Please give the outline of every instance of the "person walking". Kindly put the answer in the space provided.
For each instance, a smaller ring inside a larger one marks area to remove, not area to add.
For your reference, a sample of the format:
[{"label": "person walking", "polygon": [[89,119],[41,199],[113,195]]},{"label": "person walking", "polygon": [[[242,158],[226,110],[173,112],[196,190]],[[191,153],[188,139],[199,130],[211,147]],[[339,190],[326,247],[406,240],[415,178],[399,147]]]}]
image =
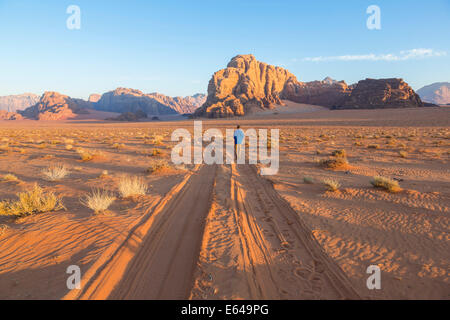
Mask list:
[{"label": "person walking", "polygon": [[237,125],[237,127],[234,133],[235,152],[236,160],[238,159],[238,156],[241,152],[241,147],[244,141],[244,136],[245,138],[244,132],[240,129],[240,125]]}]

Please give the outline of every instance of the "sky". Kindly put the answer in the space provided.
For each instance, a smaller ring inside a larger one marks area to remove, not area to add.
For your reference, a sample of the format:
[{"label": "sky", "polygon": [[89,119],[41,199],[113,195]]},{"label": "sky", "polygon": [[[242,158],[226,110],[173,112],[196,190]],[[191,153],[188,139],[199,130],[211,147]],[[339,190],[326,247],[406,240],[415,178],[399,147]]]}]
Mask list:
[{"label": "sky", "polygon": [[[260,61],[286,68],[301,81],[321,80],[328,76],[351,84],[366,78],[402,78],[416,90],[431,83],[450,81],[450,0],[407,1],[403,0],[290,1],[276,0],[179,1],[57,0],[52,1],[20,0],[0,0],[0,96],[28,92],[41,94],[45,91],[56,91],[73,97],[86,99],[91,93],[103,93],[121,87],[138,89],[146,93],[157,92],[172,96],[183,96],[207,92],[208,83],[213,73],[226,67],[231,58],[239,54],[253,54]],[[380,29],[369,29],[366,24],[370,16],[366,10],[371,4],[380,7]],[[66,11],[71,4],[80,8],[80,29],[69,29],[66,22],[73,14]]]}]

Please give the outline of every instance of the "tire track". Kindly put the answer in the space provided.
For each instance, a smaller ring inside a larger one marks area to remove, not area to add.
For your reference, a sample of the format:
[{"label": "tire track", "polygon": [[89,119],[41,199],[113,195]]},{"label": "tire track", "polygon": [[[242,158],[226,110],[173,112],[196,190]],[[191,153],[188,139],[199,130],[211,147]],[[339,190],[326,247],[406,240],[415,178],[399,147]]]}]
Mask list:
[{"label": "tire track", "polygon": [[[199,252],[204,225],[204,220],[211,203],[212,186],[215,178],[216,166],[203,166],[191,176],[156,207],[152,215],[141,229],[136,231],[136,236],[130,238],[116,253],[89,284],[84,288],[79,296],[80,299],[134,299],[138,300],[151,299],[187,299],[192,285],[192,277]],[[141,241],[136,241],[136,237]]]},{"label": "tire track", "polygon": [[[358,299],[359,296],[344,273],[332,259],[327,256],[299,216],[284,199],[282,199],[274,189],[270,181],[259,176],[254,166],[245,165],[236,167],[233,177],[247,193],[245,204],[250,209],[245,212],[254,216],[261,222],[262,228],[266,230],[266,235],[271,239],[271,245],[279,252],[278,261],[292,261],[290,268],[283,270],[292,272],[296,277],[302,280],[304,288],[301,290],[314,298],[323,299]],[[286,294],[291,298],[295,298],[295,293],[288,289]],[[289,264],[278,264],[284,268]]]},{"label": "tire track", "polygon": [[[191,295],[193,299],[359,299],[358,295],[343,272],[324,252],[297,214],[276,192],[270,182],[257,174],[255,167],[247,165],[219,167],[213,205],[209,213],[200,256],[199,266]],[[221,238],[224,233],[227,239]]]}]

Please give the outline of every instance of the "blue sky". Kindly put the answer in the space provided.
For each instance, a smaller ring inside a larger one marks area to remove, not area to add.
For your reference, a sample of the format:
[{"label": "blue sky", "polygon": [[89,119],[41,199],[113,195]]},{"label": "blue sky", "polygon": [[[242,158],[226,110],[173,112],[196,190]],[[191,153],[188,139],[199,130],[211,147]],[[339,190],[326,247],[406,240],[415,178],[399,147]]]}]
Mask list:
[{"label": "blue sky", "polygon": [[[44,1],[0,0],[0,95],[30,92],[40,94],[47,90],[57,91],[74,97],[87,98],[90,93],[103,93],[120,86],[139,89],[145,92],[159,92],[173,96],[184,96],[207,91],[208,82],[214,72],[225,67],[231,58],[238,54],[253,53],[258,60],[285,67],[303,81],[323,79],[327,76],[350,83],[366,78],[402,77],[416,89],[433,82],[450,81],[450,0],[408,1],[400,0],[392,1],[372,0],[322,1],[243,0],[237,1],[168,1],[66,0]],[[366,27],[367,7],[374,4],[381,8],[381,30],[370,30]],[[65,12],[69,5],[78,5],[81,10],[81,30],[70,30],[65,26],[69,15]]]}]

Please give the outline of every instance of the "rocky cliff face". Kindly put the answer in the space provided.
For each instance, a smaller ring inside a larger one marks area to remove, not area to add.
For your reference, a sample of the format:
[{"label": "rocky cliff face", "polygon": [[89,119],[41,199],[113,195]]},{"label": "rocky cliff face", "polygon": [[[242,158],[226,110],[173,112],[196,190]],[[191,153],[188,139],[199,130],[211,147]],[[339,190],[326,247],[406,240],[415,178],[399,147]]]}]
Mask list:
[{"label": "rocky cliff face", "polygon": [[40,97],[37,95],[29,93],[24,93],[26,94],[4,96],[0,97],[0,110],[4,110],[8,112],[16,112],[20,110],[23,110],[31,106],[36,104],[39,100]]},{"label": "rocky cliff face", "polygon": [[65,95],[60,94],[56,92],[45,92],[42,96],[37,104],[28,108],[21,112],[24,117],[37,120],[63,120],[73,118],[77,114],[86,112],[87,111],[83,108],[87,106],[87,102],[80,99],[73,99]]},{"label": "rocky cliff face", "polygon": [[253,55],[238,55],[231,60],[227,67],[215,73],[209,83],[208,88],[208,96],[205,104],[194,113],[199,116],[218,117],[223,117],[237,115],[242,115],[260,109],[270,108],[273,104],[281,104],[280,95],[288,81],[297,82],[296,77],[283,68],[272,66],[262,62],[257,61]]},{"label": "rocky cliff face", "polygon": [[[103,94],[100,100],[94,104],[94,108],[98,110],[122,113],[132,112],[133,113],[140,110],[149,115],[162,115],[182,113],[191,113],[196,109],[199,102],[194,98],[191,98],[195,101],[185,98],[178,97],[174,98],[157,93],[145,94],[139,90],[123,88],[118,88],[116,90]],[[201,97],[197,97],[201,102]]]},{"label": "rocky cliff face", "polygon": [[389,79],[367,79],[359,81],[346,99],[343,104],[336,103],[336,108],[341,109],[363,109],[386,108],[397,108],[420,107],[424,106],[420,98],[408,84],[401,79],[393,78]]},{"label": "rocky cliff face", "polygon": [[6,110],[0,110],[0,120],[22,120],[23,118],[19,113],[4,111]]},{"label": "rocky cliff face", "polygon": [[417,94],[420,96],[423,101],[440,105],[445,105],[450,103],[450,82],[440,82],[438,83],[434,83],[417,90]]},{"label": "rocky cliff face", "polygon": [[204,105],[195,112],[196,116],[216,117],[241,116],[259,110],[270,108],[275,104],[282,104],[282,99],[300,103],[311,104],[335,108],[380,108],[403,107],[419,107],[424,106],[418,95],[402,79],[370,79],[362,80],[358,84],[349,86],[343,81],[337,81],[327,77],[323,81],[301,82],[287,70],[257,61],[253,55],[238,55],[231,60],[227,67],[215,73],[209,83],[208,88],[208,96]]},{"label": "rocky cliff face", "polygon": [[331,107],[338,104],[342,104],[348,97],[352,90],[344,81],[337,81],[327,77],[323,81],[301,82],[288,82],[281,94],[282,99],[288,100],[300,103]]},{"label": "rocky cliff face", "polygon": [[97,102],[101,99],[101,95],[99,94],[91,94],[88,99],[88,102],[92,103],[96,103]]}]

